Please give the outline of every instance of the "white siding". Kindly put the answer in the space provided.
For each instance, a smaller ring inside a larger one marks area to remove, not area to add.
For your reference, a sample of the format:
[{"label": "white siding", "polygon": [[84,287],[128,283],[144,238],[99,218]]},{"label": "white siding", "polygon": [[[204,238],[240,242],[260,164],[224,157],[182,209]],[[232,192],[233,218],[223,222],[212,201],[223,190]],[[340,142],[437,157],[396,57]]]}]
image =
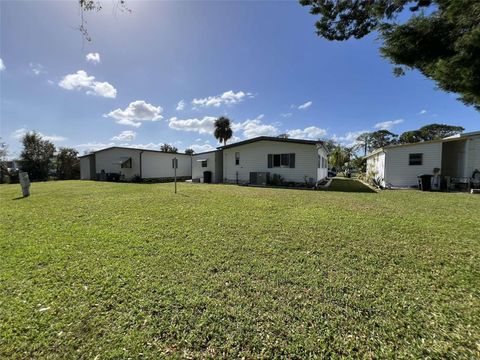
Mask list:
[{"label": "white siding", "polygon": [[385,171],[385,154],[384,152],[380,152],[367,158],[367,173],[368,175],[372,175],[375,179],[380,178],[381,185],[385,186],[385,176],[386,178]]},{"label": "white siding", "polygon": [[[140,174],[140,167],[139,156],[140,150],[133,149],[114,148],[101,151],[95,153],[96,163],[96,173],[100,173],[103,169],[107,173],[119,173],[125,176],[125,179],[128,180],[134,176]],[[121,168],[120,164],[114,164],[125,157],[132,157],[132,168]]]},{"label": "white siding", "polygon": [[[218,153],[214,151],[207,153],[199,154],[195,154],[192,158],[192,179],[198,179],[203,183],[204,173],[206,171],[212,171],[212,182],[216,182],[217,175],[216,172],[216,153]],[[207,167],[202,167],[202,163],[199,161],[198,160],[202,159],[207,159]]]},{"label": "white siding", "polygon": [[467,140],[467,147],[468,151],[467,155],[467,159],[466,176],[471,177],[475,169],[480,170],[480,136],[476,136],[471,138],[472,139]]},{"label": "white siding", "polygon": [[191,156],[183,154],[163,153],[159,152],[145,151],[142,155],[142,178],[146,179],[153,178],[174,178],[174,170],[172,166],[172,161],[175,156],[178,160],[177,177],[191,177]]},{"label": "white siding", "polygon": [[[327,153],[324,148],[320,146],[317,151],[318,155],[317,164],[317,179],[315,180],[319,181],[327,177],[328,175],[328,158]],[[323,164],[323,168],[321,159],[323,158],[324,159]]]},{"label": "white siding", "polygon": [[[300,182],[305,182],[305,177],[316,182],[317,172],[317,152],[316,145],[302,144],[264,140],[256,142],[250,143],[229,148],[223,150],[223,168],[224,180],[227,182],[236,182],[237,176],[240,183],[247,183],[250,179],[250,172],[270,172],[271,176],[275,174],[281,175],[285,181]],[[284,154],[286,153],[295,153],[295,168],[268,168],[268,154]],[[240,165],[235,165],[235,153],[240,152]]]},{"label": "white siding", "polygon": [[90,170],[91,172],[90,165],[90,156],[88,156],[80,158],[80,178],[83,180],[91,180],[91,175]]},{"label": "white siding", "polygon": [[[414,144],[407,146],[401,146],[385,149],[386,154],[385,165],[385,182],[395,187],[411,187],[419,185],[417,177],[420,174],[433,174],[433,168],[441,168],[442,146],[442,142],[435,142],[437,143],[419,144]],[[423,160],[422,165],[409,165],[409,154],[413,153],[423,153]]]}]

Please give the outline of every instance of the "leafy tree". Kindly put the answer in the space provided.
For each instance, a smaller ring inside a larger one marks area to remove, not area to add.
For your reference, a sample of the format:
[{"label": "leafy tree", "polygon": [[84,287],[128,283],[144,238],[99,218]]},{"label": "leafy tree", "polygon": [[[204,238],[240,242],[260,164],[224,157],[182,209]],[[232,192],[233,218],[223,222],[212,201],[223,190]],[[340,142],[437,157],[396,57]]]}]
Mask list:
[{"label": "leafy tree", "polygon": [[421,129],[411,131],[407,131],[401,134],[399,138],[399,142],[404,143],[413,143],[423,141],[427,141],[440,139],[462,133],[465,129],[463,127],[443,124],[430,124],[419,128]]},{"label": "leafy tree", "polygon": [[185,149],[184,153],[188,155],[192,155],[196,152],[192,149],[190,148],[186,148],[188,149]]},{"label": "leafy tree", "polygon": [[178,151],[178,149],[172,145],[165,143],[162,146],[161,144],[160,150],[164,152],[171,153],[177,153]]},{"label": "leafy tree", "polygon": [[422,135],[424,141],[440,139],[462,133],[465,129],[460,126],[455,126],[443,124],[432,124],[421,127],[419,130]]},{"label": "leafy tree", "polygon": [[331,153],[338,145],[333,139],[327,139],[325,140],[321,140],[323,143],[323,145],[327,151],[327,153]]},{"label": "leafy tree", "polygon": [[361,147],[364,151],[364,156],[366,156],[367,152],[368,152],[370,143],[370,139],[371,133],[367,132],[366,132],[359,135],[356,140],[357,142],[357,147]]},{"label": "leafy tree", "polygon": [[[384,43],[380,48],[381,56],[388,58],[394,65],[394,75],[403,75],[406,69],[416,69],[428,78],[434,80],[439,89],[460,94],[459,100],[480,110],[480,7],[478,1],[470,0],[384,0],[380,1],[364,0],[347,1],[331,0],[300,0],[301,5],[310,7],[310,13],[319,16],[316,26],[318,35],[328,40],[346,40],[352,38],[359,39],[376,30]],[[399,14],[405,15],[408,10],[411,15],[403,24],[398,22]]]},{"label": "leafy tree", "polygon": [[401,134],[399,138],[399,142],[402,143],[414,143],[418,142],[423,141],[423,138],[421,132],[418,130],[415,130],[411,131],[407,131]]},{"label": "leafy tree", "polygon": [[397,143],[397,141],[398,135],[394,134],[387,130],[380,130],[370,133],[369,147],[371,151],[380,148]]},{"label": "leafy tree", "polygon": [[62,180],[71,179],[78,179],[80,176],[80,163],[78,157],[78,151],[72,148],[60,148],[57,155],[56,159],[57,177]]},{"label": "leafy tree", "polygon": [[233,132],[231,128],[231,120],[226,117],[222,116],[215,120],[214,125],[215,129],[214,130],[214,136],[220,143],[223,142],[225,146],[227,142],[233,135]]},{"label": "leafy tree", "polygon": [[27,172],[29,174],[30,180],[45,180],[48,178],[49,170],[51,169],[52,161],[54,157],[55,147],[52,143],[47,140],[43,140],[39,134],[35,132],[24,134],[22,141],[24,147],[21,153],[22,170]]},{"label": "leafy tree", "polygon": [[354,156],[351,160],[350,162],[351,166],[361,172],[365,173],[366,171],[366,157],[362,156]]},{"label": "leafy tree", "polygon": [[346,164],[348,164],[350,160],[350,153],[347,148],[344,147],[339,144],[337,144],[334,149],[330,152],[328,161],[332,166],[333,167],[338,170],[342,169],[346,167]]}]

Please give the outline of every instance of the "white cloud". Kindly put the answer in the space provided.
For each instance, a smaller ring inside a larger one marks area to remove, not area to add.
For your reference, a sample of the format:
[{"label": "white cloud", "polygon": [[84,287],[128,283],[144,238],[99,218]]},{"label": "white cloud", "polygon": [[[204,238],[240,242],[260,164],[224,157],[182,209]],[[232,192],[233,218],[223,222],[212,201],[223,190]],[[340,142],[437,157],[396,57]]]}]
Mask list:
[{"label": "white cloud", "polygon": [[299,108],[297,109],[304,110],[310,107],[313,103],[312,101],[307,101],[307,102],[297,107]]},{"label": "white cloud", "polygon": [[362,130],[358,131],[351,131],[344,134],[346,135],[341,136],[333,135],[332,138],[333,140],[338,142],[346,146],[352,146],[356,144],[357,143],[356,139],[362,134],[367,132],[371,132],[368,130]]},{"label": "white cloud", "polygon": [[29,66],[32,73],[37,76],[43,73],[45,73],[44,67],[40,64],[38,64],[30,63]]},{"label": "white cloud", "polygon": [[122,131],[119,135],[112,137],[111,140],[116,141],[131,141],[135,139],[136,137],[136,132],[128,130],[124,131]]},{"label": "white cloud", "polygon": [[253,119],[247,119],[246,121],[239,123],[232,123],[232,131],[242,131],[245,138],[251,138],[261,136],[274,136],[278,134],[279,130],[275,124],[266,124],[262,122],[264,115],[262,114]]},{"label": "white cloud", "polygon": [[286,118],[290,117],[294,114],[290,112],[288,113],[282,113],[279,115],[283,117]]},{"label": "white cloud", "polygon": [[[67,138],[63,136],[55,135],[47,135],[40,132],[36,132],[45,140],[47,140],[53,142],[59,142],[67,140]],[[11,138],[21,141],[23,138],[30,130],[29,130],[25,128],[19,128],[11,133]]]},{"label": "white cloud", "polygon": [[423,115],[427,113],[427,110],[422,110],[418,113],[421,115]]},{"label": "white cloud", "polygon": [[232,105],[241,102],[246,98],[252,98],[254,94],[248,93],[241,91],[235,92],[231,90],[223,93],[223,94],[215,96],[210,96],[206,98],[199,98],[201,99],[194,98],[192,101],[192,105],[194,105],[194,108],[201,107],[218,107],[221,105]]},{"label": "white cloud", "polygon": [[207,143],[203,143],[205,144],[193,144],[187,147],[192,149],[196,152],[194,153],[199,153],[208,151],[215,150],[215,147],[214,147]]},{"label": "white cloud", "polygon": [[397,120],[393,120],[381,122],[374,125],[375,128],[378,129],[385,130],[389,130],[396,125],[397,125],[403,122],[405,120],[401,119],[395,119]]},{"label": "white cloud", "polygon": [[2,71],[6,70],[6,66],[5,66],[2,58],[0,58],[0,71]]},{"label": "white cloud", "polygon": [[89,62],[93,63],[95,64],[100,63],[100,54],[96,52],[94,53],[88,53],[86,56],[86,61]]},{"label": "white cloud", "polygon": [[169,119],[169,127],[176,130],[189,131],[197,132],[200,134],[213,134],[214,127],[214,123],[216,119],[215,117],[206,116],[201,119],[196,118],[188,119],[178,119],[177,117],[173,117]]},{"label": "white cloud", "polygon": [[319,128],[314,126],[310,126],[303,129],[301,129],[287,130],[287,134],[292,138],[300,139],[304,139],[317,140],[327,134],[327,130]]},{"label": "white cloud", "polygon": [[69,74],[63,77],[63,79],[59,82],[59,86],[65,89],[70,90],[86,90],[86,93],[90,95],[95,95],[110,98],[115,98],[117,91],[110,83],[106,82],[101,82],[95,81],[95,76],[89,76],[84,70],[80,70],[73,74]]},{"label": "white cloud", "polygon": [[186,104],[184,100],[182,100],[184,99],[180,100],[177,104],[176,110],[179,111],[185,110],[184,109]]},{"label": "white cloud", "polygon": [[141,126],[141,121],[159,121],[164,117],[160,114],[163,112],[163,108],[160,106],[155,106],[146,102],[143,100],[138,100],[130,103],[124,110],[119,108],[108,113],[103,115],[105,117],[110,117],[116,120],[116,123],[123,125],[127,125],[135,127]]}]

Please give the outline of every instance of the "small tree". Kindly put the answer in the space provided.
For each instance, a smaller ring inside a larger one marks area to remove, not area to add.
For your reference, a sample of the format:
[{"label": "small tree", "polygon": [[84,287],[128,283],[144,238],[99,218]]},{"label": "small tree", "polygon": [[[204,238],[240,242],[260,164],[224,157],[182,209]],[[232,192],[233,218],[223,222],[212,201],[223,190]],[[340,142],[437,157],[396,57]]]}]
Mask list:
[{"label": "small tree", "polygon": [[178,149],[172,145],[165,143],[161,146],[160,150],[164,152],[173,153],[177,153],[178,151]]},{"label": "small tree", "polygon": [[214,136],[220,143],[223,142],[225,146],[227,142],[233,135],[233,132],[231,128],[231,120],[226,117],[221,116],[217,119],[216,119],[214,124],[215,128],[214,132]]},{"label": "small tree", "polygon": [[185,149],[184,153],[188,155],[193,155],[195,151],[193,149],[189,148]]},{"label": "small tree", "polygon": [[60,148],[57,157],[56,161],[57,169],[57,177],[62,180],[73,179],[78,179],[80,176],[80,165],[78,157],[78,151],[72,148]]},{"label": "small tree", "polygon": [[55,151],[55,147],[54,144],[47,140],[43,140],[39,134],[35,132],[31,132],[24,135],[22,142],[24,147],[21,154],[22,170],[27,172],[29,174],[30,180],[47,180],[52,163]]}]

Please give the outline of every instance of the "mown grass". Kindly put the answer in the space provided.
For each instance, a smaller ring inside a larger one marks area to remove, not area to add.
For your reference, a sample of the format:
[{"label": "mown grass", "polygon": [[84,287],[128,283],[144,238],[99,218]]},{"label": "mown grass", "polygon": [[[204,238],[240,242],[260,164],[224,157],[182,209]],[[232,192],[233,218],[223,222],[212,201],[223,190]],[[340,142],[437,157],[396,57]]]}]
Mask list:
[{"label": "mown grass", "polygon": [[330,185],[324,190],[331,191],[354,192],[375,193],[376,191],[371,188],[363,183],[357,180],[353,179],[337,177],[332,178]]},{"label": "mown grass", "polygon": [[32,184],[31,198],[12,200],[21,194],[19,185],[0,185],[1,206],[0,243],[0,358],[130,358],[197,357],[252,358],[349,357],[386,358],[474,358],[479,356],[480,322],[480,197],[466,194],[425,193],[416,191],[385,191],[378,194],[304,191],[201,184],[179,184],[179,194],[173,195],[173,184],[129,184],[70,181]]}]

